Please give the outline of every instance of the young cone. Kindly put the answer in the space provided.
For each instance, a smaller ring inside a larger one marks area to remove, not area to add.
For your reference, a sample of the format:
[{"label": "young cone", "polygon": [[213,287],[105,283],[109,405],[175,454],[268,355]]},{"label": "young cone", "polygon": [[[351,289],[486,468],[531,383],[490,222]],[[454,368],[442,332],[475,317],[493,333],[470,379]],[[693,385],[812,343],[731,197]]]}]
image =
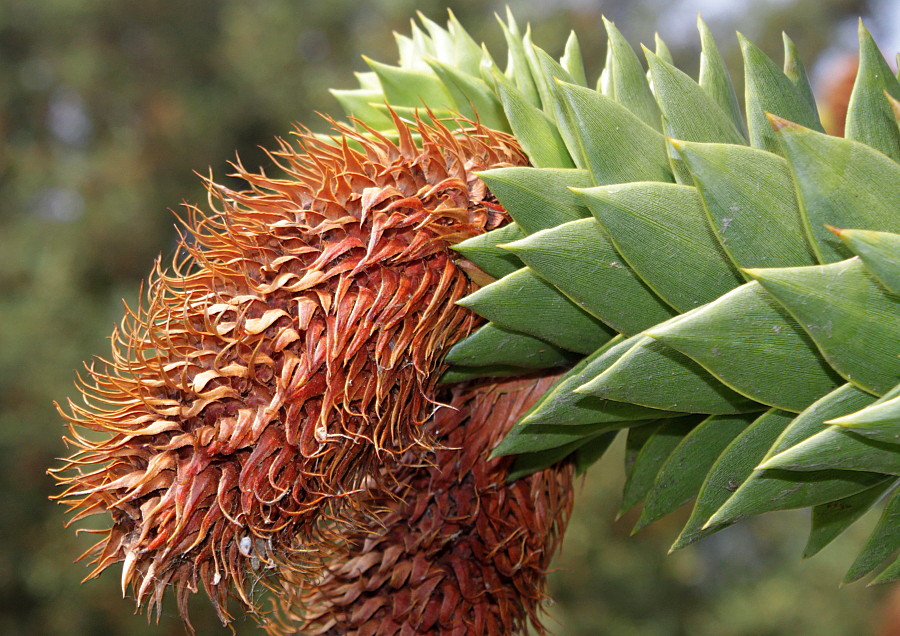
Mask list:
[{"label": "young cone", "polygon": [[166,585],[175,585],[181,615],[186,616],[187,598],[202,584],[224,622],[230,620],[225,603],[233,588],[250,611],[256,611],[248,587],[277,566],[305,573],[308,552],[327,549],[336,524],[319,522],[361,503],[349,496],[389,456],[431,443],[421,424],[429,416],[445,350],[472,329],[478,319],[454,303],[475,288],[456,262],[449,245],[503,224],[508,217],[474,173],[479,170],[527,163],[513,138],[467,121],[453,133],[441,123],[405,125],[395,116],[399,142],[334,123],[337,138],[328,140],[299,132],[299,151],[283,141],[273,158],[286,174],[280,179],[236,169],[250,187],[239,193],[209,182],[212,215],[189,207],[187,229],[171,271],[157,266],[149,284],[146,305],[129,312],[113,338],[112,359],[90,367],[80,386],[86,405],[70,404],[65,416],[77,451],[56,474],[67,490],[59,497],[74,513],[73,521],[95,514],[110,514],[113,524],[84,556],[95,566],[88,579],[121,560],[123,594],[130,584],[139,607],[147,602],[158,611]]},{"label": "young cone", "polygon": [[448,408],[441,408],[427,425],[440,446],[431,453],[412,448],[399,462],[387,464],[381,470],[396,484],[389,497],[373,491],[370,502],[383,510],[356,532],[346,534],[344,548],[326,558],[319,580],[284,572],[280,594],[280,616],[267,627],[272,635],[295,634],[402,635],[425,634],[523,634],[529,624],[543,634],[540,606],[545,596],[545,574],[567,524],[572,504],[574,471],[571,464],[562,463],[507,484],[512,457],[489,459],[490,452],[514,423],[541,395],[556,378],[526,378],[494,383],[454,387]]}]

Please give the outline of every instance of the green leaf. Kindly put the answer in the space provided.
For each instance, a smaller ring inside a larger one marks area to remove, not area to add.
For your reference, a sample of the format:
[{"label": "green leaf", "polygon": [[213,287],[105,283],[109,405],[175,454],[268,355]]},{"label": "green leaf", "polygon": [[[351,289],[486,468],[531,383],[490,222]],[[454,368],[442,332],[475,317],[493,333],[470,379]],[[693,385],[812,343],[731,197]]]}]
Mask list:
[{"label": "green leaf", "polygon": [[493,278],[500,278],[521,268],[522,264],[518,258],[508,250],[498,247],[500,245],[518,240],[526,236],[525,232],[515,222],[471,238],[451,247]]},{"label": "green leaf", "polygon": [[611,338],[613,333],[608,327],[585,312],[552,286],[526,267],[476,291],[457,302],[502,327],[530,335],[567,350],[585,354],[591,353]]},{"label": "green leaf", "polygon": [[840,387],[813,403],[798,416],[794,420],[768,452],[764,459],[768,459],[781,452],[807,439],[829,427],[825,422],[830,419],[853,412],[873,403],[875,398],[869,394],[848,383]]},{"label": "green leaf", "polygon": [[455,47],[448,31],[435,22],[431,20],[420,11],[418,11],[417,16],[428,33],[431,39],[432,44],[431,49],[433,52],[431,56],[444,61],[450,61],[455,62]]},{"label": "green leaf", "polygon": [[537,107],[531,104],[520,90],[512,87],[504,77],[495,71],[494,78],[497,92],[514,135],[522,148],[528,156],[533,166],[540,168],[574,168],[575,165],[555,124]]},{"label": "green leaf", "polygon": [[505,75],[512,81],[519,92],[523,101],[527,104],[533,106],[537,109],[540,107],[540,99],[525,53],[522,36],[511,11],[507,5],[506,13],[507,24],[497,16],[508,47],[508,61]]},{"label": "green leaf", "polygon": [[893,582],[900,579],[900,556],[889,565],[876,577],[873,580],[871,584],[873,585]]},{"label": "green leaf", "polygon": [[848,261],[818,266],[757,270],[748,270],[791,314],[809,334],[832,367],[848,380],[866,390],[879,395],[889,390],[900,380],[900,298],[886,293],[857,257]]},{"label": "green leaf", "polygon": [[900,294],[900,234],[862,230],[851,230],[831,229],[852,252],[860,257],[865,265],[880,281],[888,290],[896,294]]},{"label": "green leaf", "polygon": [[839,500],[857,494],[885,481],[885,476],[875,473],[846,470],[827,470],[804,472],[785,470],[760,470],[753,473],[732,496],[708,521],[709,525],[732,524],[743,518],[771,511],[811,507]]},{"label": "green leaf", "polygon": [[421,108],[426,105],[433,110],[443,110],[458,111],[458,106],[440,79],[432,74],[383,64],[363,56],[366,62],[378,76],[388,103],[393,106],[403,106],[413,108]]},{"label": "green leaf", "polygon": [[732,122],[741,134],[746,138],[746,126],[732,81],[711,32],[698,14],[697,23],[701,38],[701,48],[699,80],[700,86],[706,91],[725,113],[730,116]]},{"label": "green leaf", "polygon": [[449,384],[484,378],[495,378],[515,376],[532,372],[528,368],[500,365],[489,365],[491,366],[473,367],[451,367],[440,377],[439,382],[442,384]]},{"label": "green leaf", "polygon": [[729,387],[755,401],[785,410],[798,412],[842,383],[841,379],[823,360],[814,343],[782,307],[757,283],[748,283],[730,292],[681,319],[662,324],[648,330],[647,334],[693,359]]},{"label": "green leaf", "polygon": [[645,72],[637,55],[613,23],[604,17],[603,21],[607,32],[609,46],[606,67],[609,71],[616,101],[654,130],[661,130],[660,111],[646,78]]},{"label": "green leaf", "polygon": [[900,82],[894,76],[868,31],[860,19],[859,24],[860,62],[856,80],[848,106],[845,128],[845,137],[865,144],[882,152],[896,161],[900,161],[900,131],[890,103],[885,97],[886,93],[900,100]]},{"label": "green leaf", "polygon": [[583,86],[587,85],[581,50],[576,34],[572,30],[565,45],[564,54],[560,60],[560,64],[568,73],[575,83]]},{"label": "green leaf", "polygon": [[501,204],[527,234],[590,216],[581,199],[571,191],[570,187],[585,187],[591,185],[591,177],[588,172],[581,170],[551,169],[539,169],[524,167],[507,167],[477,173]]},{"label": "green leaf", "polygon": [[386,99],[380,88],[376,90],[366,89],[338,90],[332,89],[331,93],[340,104],[346,114],[363,122],[375,130],[388,129],[394,126],[391,118],[372,104],[382,104]]},{"label": "green leaf", "polygon": [[504,245],[543,278],[559,289],[583,309],[621,333],[632,335],[671,317],[676,313],[652,292],[623,260],[594,219],[590,218],[570,222],[532,235],[524,239]]},{"label": "green leaf", "polygon": [[[655,94],[663,115],[662,119],[665,134],[670,138],[699,142],[714,142],[744,144],[746,141],[727,115],[707,93],[687,75],[673,66],[666,63],[645,48],[644,51],[648,61]],[[679,155],[671,145],[667,145],[668,154],[677,182],[689,185],[693,184],[690,176]]]},{"label": "green leaf", "polygon": [[796,87],[799,93],[806,101],[813,113],[817,113],[818,107],[804,66],[799,56],[794,42],[788,37],[786,33],[782,33],[784,49],[784,73]]},{"label": "green leaf", "polygon": [[805,237],[803,220],[796,200],[792,178],[786,161],[777,155],[745,146],[721,144],[701,144],[674,140],[670,143],[677,149],[692,176],[720,243],[738,267],[780,267],[813,264],[817,262]]},{"label": "green leaf", "polygon": [[654,36],[655,50],[655,54],[660,58],[669,64],[674,64],[673,58],[671,52],[668,47],[657,32]]},{"label": "green leaf", "polygon": [[893,479],[887,479],[858,493],[845,498],[813,507],[810,535],[802,557],[807,559],[817,553],[842,533],[877,503],[885,492],[898,482]]},{"label": "green leaf", "polygon": [[[644,446],[660,427],[664,424],[666,420],[649,422],[629,428],[626,433],[626,438],[623,467],[626,481],[630,479],[634,469],[637,458]],[[619,517],[627,510],[623,506],[620,510]]]},{"label": "green leaf", "polygon": [[767,113],[772,113],[783,118],[817,130],[823,130],[817,114],[801,90],[782,71],[778,66],[759,49],[739,33],[738,37],[740,41],[745,70],[745,102],[751,146],[779,154],[779,143],[767,119]]},{"label": "green leaf", "polygon": [[840,426],[832,426],[766,461],[760,468],[773,469],[780,468],[795,471],[815,471],[833,469],[900,475],[900,445],[871,439]]},{"label": "green leaf", "polygon": [[622,352],[630,348],[635,339],[625,339],[618,335],[603,347],[581,361],[542,396],[529,412],[519,422],[524,425],[573,425],[589,423],[649,420],[681,415],[684,413],[675,413],[581,395],[572,392],[578,387],[607,368],[616,361]]},{"label": "green leaf", "polygon": [[718,415],[707,418],[686,435],[672,452],[661,467],[647,496],[641,516],[634,529],[636,531],[667,515],[689,501],[699,492],[707,472],[729,443],[748,427],[751,422],[756,419],[756,414],[744,415]]},{"label": "green leaf", "polygon": [[455,67],[464,73],[475,76],[479,75],[483,55],[482,48],[468,33],[461,25],[452,11],[448,9],[448,30],[454,51]]},{"label": "green leaf", "polygon": [[578,143],[578,153],[585,157],[596,185],[623,183],[640,180],[669,182],[673,180],[666,152],[665,139],[660,133],[645,124],[623,106],[595,91],[570,84],[559,83],[558,92],[566,107],[565,125],[571,132],[569,139]]},{"label": "green leaf", "polygon": [[727,526],[727,524],[706,527],[707,520],[721,507],[750,475],[761,457],[790,422],[794,415],[775,409],[771,409],[759,417],[729,444],[713,465],[699,493],[689,520],[671,548],[670,552],[684,547]]},{"label": "green leaf", "polygon": [[713,300],[742,283],[744,279],[736,272],[709,225],[699,195],[694,187],[660,183],[631,183],[619,185],[577,190],[585,203],[610,236],[617,250],[651,289],[673,307],[683,312]]},{"label": "green leaf", "polygon": [[[567,71],[547,53],[531,42],[530,26],[525,35],[523,42],[526,57],[540,97],[543,110],[554,123],[560,124],[561,106],[557,100],[555,84],[556,80],[562,80],[567,82],[574,83],[574,81]],[[578,157],[573,155],[576,164],[580,167]],[[561,130],[564,140],[566,137],[565,132]]]},{"label": "green leaf", "polygon": [[774,117],[771,124],[776,127],[792,171],[811,242],[820,262],[831,262],[845,258],[850,254],[826,226],[896,232],[900,232],[900,216],[896,212],[900,207],[900,165],[882,154],[860,143],[815,132]]},{"label": "green leaf", "polygon": [[666,460],[685,437],[697,424],[698,420],[694,417],[682,417],[669,420],[663,420],[660,425],[643,445],[635,458],[624,486],[621,508],[621,513],[628,510],[642,501],[653,485],[657,475]]},{"label": "green leaf", "polygon": [[476,120],[488,127],[510,133],[511,129],[504,112],[503,107],[493,91],[486,82],[477,77],[462,73],[459,69],[440,61],[428,58],[426,61],[454,98],[459,107],[459,113],[472,120]]},{"label": "green leaf", "polygon": [[746,141],[729,116],[703,88],[687,75],[678,69],[662,60],[646,48],[644,52],[647,59],[657,99],[666,123],[665,131],[667,136],[683,140],[697,142],[711,142],[735,144],[745,144]]},{"label": "green leaf", "polygon": [[437,54],[433,41],[415,22],[411,20],[411,37],[407,37],[394,33],[399,52],[400,65],[402,68],[415,70],[427,73],[428,68],[424,61],[425,56],[433,56]]},{"label": "green leaf", "polygon": [[[894,397],[890,399],[880,399],[868,406],[858,411],[830,420],[829,424],[846,427],[856,433],[877,440],[896,444],[900,442],[900,397]],[[896,390],[890,393],[895,394]]]},{"label": "green leaf", "polygon": [[365,90],[376,91],[381,95],[382,91],[381,86],[377,74],[371,71],[366,72],[355,72],[354,75],[358,81],[361,89]]},{"label": "green leaf", "polygon": [[657,341],[645,336],[640,338],[614,364],[576,390],[578,393],[665,410],[713,414],[728,414],[748,412],[763,409],[760,405],[738,394],[722,384],[693,360]]},{"label": "green leaf", "polygon": [[900,490],[896,490],[886,505],[878,522],[862,551],[852,565],[844,579],[845,584],[858,580],[872,571],[881,563],[895,552],[900,545]]},{"label": "green leaf", "polygon": [[608,447],[615,437],[617,431],[603,432],[592,438],[588,437],[564,446],[535,453],[529,453],[516,455],[506,481],[511,482],[550,466],[565,458],[582,447],[593,442],[592,453],[597,454],[600,447],[604,444]]},{"label": "green leaf", "polygon": [[489,322],[461,341],[457,342],[449,351],[445,357],[445,361],[452,364],[473,367],[497,365],[504,365],[534,369],[543,369],[570,364],[575,361],[575,356],[532,336],[508,330]]},{"label": "green leaf", "polygon": [[568,447],[587,438],[594,439],[600,432],[617,431],[629,425],[631,422],[618,422],[616,423],[601,423],[581,425],[535,425],[527,426],[515,425],[492,453],[492,457],[496,457],[539,452],[564,447]]}]

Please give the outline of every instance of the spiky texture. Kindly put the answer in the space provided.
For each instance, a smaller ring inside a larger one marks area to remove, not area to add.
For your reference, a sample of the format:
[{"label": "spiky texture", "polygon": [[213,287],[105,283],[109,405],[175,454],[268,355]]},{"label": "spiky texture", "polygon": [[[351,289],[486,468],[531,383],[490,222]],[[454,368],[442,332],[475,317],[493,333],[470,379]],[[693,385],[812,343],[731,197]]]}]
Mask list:
[{"label": "spiky texture", "polygon": [[459,385],[453,390],[449,408],[441,408],[427,426],[441,446],[431,454],[412,449],[399,462],[386,464],[381,472],[396,484],[389,498],[378,492],[368,493],[373,507],[381,507],[383,512],[346,536],[343,550],[326,558],[321,577],[312,580],[287,573],[281,598],[281,620],[268,627],[271,633],[374,635],[379,634],[522,634],[530,624],[543,634],[540,609],[549,561],[558,546],[569,517],[573,495],[573,465],[560,464],[507,484],[512,458],[488,458],[491,451],[513,423],[546,390],[554,378],[525,378],[493,384]]},{"label": "spiky texture", "polygon": [[225,605],[231,588],[253,610],[249,585],[275,566],[304,570],[306,553],[331,540],[319,522],[359,503],[348,497],[379,460],[431,442],[421,424],[428,418],[445,349],[470,331],[477,319],[455,303],[475,286],[457,265],[449,245],[501,225],[507,217],[473,172],[527,162],[511,137],[471,123],[453,133],[441,123],[407,125],[395,118],[399,142],[336,124],[336,142],[298,132],[299,150],[284,142],[273,157],[286,173],[281,179],[236,168],[251,189],[237,192],[209,182],[212,215],[190,207],[180,253],[169,272],[158,265],[150,280],[146,304],[131,312],[114,334],[112,359],[90,367],[80,387],[87,405],[69,404],[70,443],[78,449],[58,475],[66,489],[60,499],[71,507],[75,520],[98,513],[111,515],[112,525],[85,555],[95,567],[88,578],[123,560],[122,591],[130,584],[139,607],[147,601],[158,610],[166,585],[174,584],[183,616],[189,595],[203,585],[224,622],[230,619]]}]

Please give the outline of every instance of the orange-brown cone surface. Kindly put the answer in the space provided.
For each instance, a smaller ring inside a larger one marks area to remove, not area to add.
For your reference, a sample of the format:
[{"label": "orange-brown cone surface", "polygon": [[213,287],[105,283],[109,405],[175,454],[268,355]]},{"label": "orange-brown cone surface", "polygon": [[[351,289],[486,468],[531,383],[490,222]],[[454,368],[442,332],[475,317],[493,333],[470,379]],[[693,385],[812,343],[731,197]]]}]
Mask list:
[{"label": "orange-brown cone surface", "polygon": [[402,461],[383,467],[396,482],[393,499],[379,498],[384,509],[365,529],[347,534],[345,547],[326,560],[318,580],[285,573],[279,618],[267,627],[272,634],[344,634],[356,636],[434,634],[463,635],[503,635],[524,632],[530,624],[542,634],[541,611],[547,569],[567,523],[572,503],[573,466],[560,464],[507,484],[512,457],[489,459],[488,455],[512,425],[548,387],[553,378],[508,380],[499,384],[454,388],[449,408],[442,408],[428,424],[442,447],[433,452],[410,450]]},{"label": "orange-brown cone surface", "polygon": [[80,386],[85,404],[68,403],[69,443],[79,449],[57,474],[67,490],[59,498],[71,507],[75,520],[97,513],[111,515],[111,526],[85,555],[95,567],[88,578],[121,560],[123,594],[130,585],[138,604],[158,608],[166,585],[174,585],[183,616],[188,596],[203,585],[224,622],[230,619],[225,604],[232,588],[252,611],[249,587],[277,566],[303,569],[310,551],[328,548],[319,521],[355,504],[351,494],[379,463],[429,441],[422,426],[431,410],[435,384],[446,349],[475,326],[476,317],[454,303],[475,288],[456,263],[448,246],[506,222],[506,215],[473,172],[527,162],[512,138],[472,123],[454,133],[440,124],[406,126],[397,120],[399,142],[336,124],[337,142],[299,133],[299,151],[283,141],[273,158],[285,173],[280,179],[236,169],[251,187],[239,193],[210,183],[211,215],[191,207],[180,252],[171,270],[156,267],[143,304],[114,332],[112,359],[90,367]]}]

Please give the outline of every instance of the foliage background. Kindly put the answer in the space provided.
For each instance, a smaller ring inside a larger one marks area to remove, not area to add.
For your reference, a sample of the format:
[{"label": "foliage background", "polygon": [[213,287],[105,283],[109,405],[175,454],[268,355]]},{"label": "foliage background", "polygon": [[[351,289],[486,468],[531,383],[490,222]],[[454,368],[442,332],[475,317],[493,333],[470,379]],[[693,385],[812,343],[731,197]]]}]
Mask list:
[{"label": "foliage background", "polygon": [[[359,53],[387,61],[395,58],[392,31],[405,32],[416,8],[440,21],[448,4],[434,0],[118,0],[3,0],[0,4],[0,306],[0,634],[179,634],[184,632],[171,603],[158,625],[131,616],[131,602],[121,600],[114,572],[84,586],[77,583],[87,570],[70,563],[91,541],[62,528],[64,510],[48,501],[55,487],[44,471],[66,452],[59,436],[65,431],[51,403],[73,394],[72,381],[81,361],[108,351],[107,337],[121,313],[121,297],[132,301],[156,254],[168,258],[174,248],[173,210],[183,201],[202,202],[205,196],[193,171],[224,177],[236,150],[248,168],[267,163],[258,147],[289,133],[291,121],[323,129],[313,111],[339,112],[326,88],[353,86],[351,71],[366,70]],[[846,536],[810,562],[800,562],[805,515],[784,512],[738,526],[667,558],[665,554],[677,526],[664,521],[629,539],[631,514],[614,524],[621,470],[613,456],[580,483],[576,515],[552,580],[557,634],[668,635],[867,634],[875,631],[885,592],[857,585],[838,591],[838,582],[851,559]],[[551,5],[531,0],[510,3],[519,20],[533,22],[536,43],[557,54],[573,24],[581,40],[590,76],[599,73],[605,48],[600,13],[615,21],[632,43],[651,42],[655,30],[668,42],[680,67],[696,72],[698,47],[693,20],[700,9],[736,70],[736,27],[778,59],[781,28],[792,36],[821,86],[855,46],[855,16],[862,15],[890,58],[900,46],[900,3],[896,0],[766,0],[749,5],[711,0],[562,0]],[[503,10],[502,3],[464,0],[448,3],[475,37],[502,51],[492,13]],[[201,601],[192,614],[200,634],[225,633]],[[255,633],[250,623],[238,624],[239,633]]]}]

